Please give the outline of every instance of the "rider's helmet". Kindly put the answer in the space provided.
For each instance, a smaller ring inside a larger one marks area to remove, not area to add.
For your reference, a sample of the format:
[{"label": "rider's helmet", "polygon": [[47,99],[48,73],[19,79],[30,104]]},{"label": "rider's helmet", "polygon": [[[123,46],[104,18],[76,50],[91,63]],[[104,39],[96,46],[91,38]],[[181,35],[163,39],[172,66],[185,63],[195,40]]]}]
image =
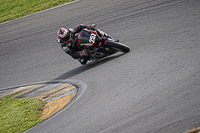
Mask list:
[{"label": "rider's helmet", "polygon": [[68,30],[64,28],[60,28],[62,29],[58,30],[57,35],[61,40],[65,42],[69,40],[70,36],[69,30]]}]

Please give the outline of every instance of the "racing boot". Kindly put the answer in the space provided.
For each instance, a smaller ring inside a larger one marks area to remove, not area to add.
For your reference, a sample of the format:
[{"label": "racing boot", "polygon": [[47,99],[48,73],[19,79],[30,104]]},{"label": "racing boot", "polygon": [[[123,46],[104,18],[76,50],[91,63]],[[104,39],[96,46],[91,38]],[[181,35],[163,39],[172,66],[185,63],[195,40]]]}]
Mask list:
[{"label": "racing boot", "polygon": [[84,56],[78,59],[78,61],[83,65],[85,65],[90,58],[88,57],[90,56]]}]

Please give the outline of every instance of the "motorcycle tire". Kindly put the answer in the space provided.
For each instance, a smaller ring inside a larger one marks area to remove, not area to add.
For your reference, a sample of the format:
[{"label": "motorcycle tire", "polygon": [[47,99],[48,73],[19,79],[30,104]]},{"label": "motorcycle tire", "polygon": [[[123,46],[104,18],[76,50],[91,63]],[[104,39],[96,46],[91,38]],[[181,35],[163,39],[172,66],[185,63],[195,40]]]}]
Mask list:
[{"label": "motorcycle tire", "polygon": [[108,40],[106,44],[107,46],[111,48],[120,52],[125,52],[126,53],[130,51],[130,49],[127,45],[120,43],[109,40]]}]

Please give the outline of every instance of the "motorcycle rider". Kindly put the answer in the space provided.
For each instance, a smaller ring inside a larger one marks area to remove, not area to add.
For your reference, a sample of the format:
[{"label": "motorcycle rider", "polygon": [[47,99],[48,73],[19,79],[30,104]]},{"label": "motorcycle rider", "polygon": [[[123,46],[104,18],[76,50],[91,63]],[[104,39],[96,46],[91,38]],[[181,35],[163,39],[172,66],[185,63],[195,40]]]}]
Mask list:
[{"label": "motorcycle rider", "polygon": [[78,33],[85,28],[90,29],[94,29],[96,25],[95,24],[87,25],[81,25],[83,24],[79,25],[77,28],[71,29],[72,28],[68,29],[62,28],[58,30],[57,35],[57,41],[62,49],[65,53],[70,55],[72,58],[77,59],[78,59],[81,64],[84,65],[86,64],[89,58],[88,53],[87,55],[87,51],[86,49],[82,50],[77,46],[77,39],[75,35],[77,33]]}]

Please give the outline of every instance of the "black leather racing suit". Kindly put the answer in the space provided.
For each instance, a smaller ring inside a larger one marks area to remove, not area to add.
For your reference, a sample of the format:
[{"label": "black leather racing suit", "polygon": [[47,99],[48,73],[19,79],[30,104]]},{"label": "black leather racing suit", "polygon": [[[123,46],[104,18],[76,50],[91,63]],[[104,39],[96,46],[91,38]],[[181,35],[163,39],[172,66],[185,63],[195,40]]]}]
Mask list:
[{"label": "black leather racing suit", "polygon": [[[75,59],[79,59],[80,63],[84,65],[84,63],[85,65],[89,57],[87,56],[83,56],[82,52],[83,52],[77,45],[77,39],[75,35],[77,33],[78,33],[85,28],[91,28],[90,26],[83,25],[79,25],[77,28],[73,29],[69,29],[70,35],[70,36],[69,40],[65,41],[66,42],[62,41],[59,37],[57,37],[57,41],[62,49],[64,52],[65,50],[65,53],[70,55],[71,57]],[[95,30],[97,30],[99,34],[101,34],[105,36],[107,36],[107,34],[98,29]],[[94,28],[95,26],[96,25],[92,25],[92,28]]]},{"label": "black leather racing suit", "polygon": [[65,50],[65,53],[69,54],[72,58],[77,59],[79,59],[81,57],[80,54],[82,51],[77,45],[77,40],[75,36],[75,34],[79,32],[83,29],[87,27],[86,25],[79,25],[77,28],[73,29],[69,29],[70,35],[70,36],[69,40],[65,41],[65,42],[61,40],[59,40],[61,39],[57,37],[57,41],[61,47],[64,52]]}]

